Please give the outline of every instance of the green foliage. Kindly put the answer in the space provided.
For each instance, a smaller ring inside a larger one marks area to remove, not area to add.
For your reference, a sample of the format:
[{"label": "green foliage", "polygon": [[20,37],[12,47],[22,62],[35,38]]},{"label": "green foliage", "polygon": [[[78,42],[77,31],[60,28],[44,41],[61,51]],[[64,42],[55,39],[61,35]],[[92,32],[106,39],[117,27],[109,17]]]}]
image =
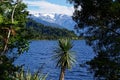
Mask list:
[{"label": "green foliage", "polygon": [[46,80],[47,75],[40,74],[36,72],[37,73],[32,74],[29,72],[24,72],[22,68],[21,70],[20,67],[16,67],[12,64],[12,60],[8,59],[8,57],[4,56],[0,56],[0,79],[3,80]]},{"label": "green foliage", "polygon": [[[18,71],[19,68],[14,66],[12,63],[14,60],[14,56],[11,58],[8,57],[9,53],[13,54],[12,51],[13,49],[17,49],[17,52],[15,54],[19,53],[19,54],[23,53],[23,52],[28,50],[29,46],[29,42],[27,41],[27,37],[23,35],[22,34],[22,29],[25,29],[25,26],[27,18],[26,18],[28,14],[28,11],[26,11],[27,6],[20,1],[21,2],[16,3],[15,0],[13,1],[14,0],[5,1],[4,3],[4,0],[2,1],[0,1],[0,80],[15,80],[11,78],[13,77],[11,76],[15,76],[15,72]],[[15,14],[14,12],[13,19],[15,21],[12,21],[12,13],[14,8],[16,4],[18,4],[15,10]],[[4,48],[6,45],[6,49],[4,53],[3,55],[2,52],[3,52],[5,48]],[[10,33],[9,37],[8,38],[9,31]],[[17,57],[16,55],[15,57]]]},{"label": "green foliage", "polygon": [[3,23],[3,17],[0,13],[0,24]]},{"label": "green foliage", "polygon": [[89,62],[88,63],[91,67],[92,71],[94,68],[95,74],[94,75],[98,77],[95,79],[101,79],[105,78],[103,79],[114,80],[119,80],[120,76],[119,78],[119,72],[120,74],[119,69],[120,71],[119,63],[115,62],[113,61],[115,60],[110,60],[109,57],[107,57],[105,53],[100,53],[99,55]]},{"label": "green foliage", "polygon": [[12,79],[19,80],[46,80],[47,75],[40,75],[37,73],[32,74],[29,72],[25,73],[22,69],[20,72],[16,72],[16,76]]},{"label": "green foliage", "polygon": [[10,1],[6,2],[1,2],[0,5],[0,10],[1,12],[0,17],[1,15],[0,20],[1,18],[0,27],[0,44],[1,42],[0,47],[0,51],[3,51],[3,47],[5,46],[5,43],[7,39],[9,29],[10,31],[11,29],[11,33],[8,44],[7,48],[9,52],[10,49],[12,52],[13,47],[14,48],[18,49],[19,52],[17,53],[21,53],[27,50],[29,46],[28,44],[27,37],[23,35],[22,34],[22,29],[25,29],[25,25],[27,20],[28,11],[26,11],[27,6],[23,3],[21,2],[19,2],[17,8],[16,6],[15,12],[13,18],[14,18],[14,22],[12,24],[11,18],[13,9],[16,4],[14,1]]},{"label": "green foliage", "polygon": [[32,39],[57,39],[66,37],[70,38],[74,38],[72,39],[77,38],[76,34],[73,32],[75,31],[70,31],[66,29],[62,29],[61,27],[61,29],[56,27],[45,26],[41,24],[36,22],[33,20],[29,19],[26,26],[27,26],[27,31],[24,32],[28,32],[24,34],[29,34],[28,37],[30,37]]},{"label": "green foliage", "polygon": [[[88,63],[90,65],[91,69],[94,73],[96,78],[102,80],[100,79],[109,80],[119,80],[120,78],[120,42],[120,1],[118,0],[69,0],[73,5],[74,3],[75,12],[74,10],[73,18],[77,23],[77,25],[75,26],[79,27],[79,29],[85,30],[86,28],[86,31],[80,33],[82,37],[84,37],[85,38],[87,43],[92,46],[96,54],[96,57]],[[81,6],[81,10],[80,11],[79,6]]]},{"label": "green foliage", "polygon": [[61,79],[59,80],[64,80],[64,76],[66,68],[67,69],[71,69],[73,64],[76,62],[75,55],[73,51],[71,51],[71,50],[73,46],[70,39],[60,39],[58,43],[58,48],[57,48],[54,50],[55,54],[54,53],[53,59],[55,59],[57,63],[57,65],[56,66],[60,68],[61,68],[61,73],[59,78]]},{"label": "green foliage", "polygon": [[59,46],[55,51],[56,55],[55,53],[54,57],[57,61],[57,65],[55,66],[62,67],[63,67],[67,69],[71,69],[72,65],[76,62],[75,57],[75,55],[73,51],[69,51],[71,50],[73,46],[70,39],[60,39],[58,45]]},{"label": "green foliage", "polygon": [[15,67],[12,63],[12,61],[5,56],[0,56],[0,79],[3,80],[12,80],[12,76],[16,75],[15,74],[14,72],[16,72],[19,68],[20,67]]}]

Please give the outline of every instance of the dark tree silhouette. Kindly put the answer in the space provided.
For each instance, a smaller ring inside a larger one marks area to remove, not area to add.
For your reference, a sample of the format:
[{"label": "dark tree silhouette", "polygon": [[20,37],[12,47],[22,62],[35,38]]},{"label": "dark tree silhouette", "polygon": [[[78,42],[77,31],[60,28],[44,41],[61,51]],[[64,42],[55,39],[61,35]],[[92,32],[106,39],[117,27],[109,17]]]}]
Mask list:
[{"label": "dark tree silhouette", "polygon": [[80,32],[80,36],[84,37],[87,43],[92,46],[96,54],[96,57],[89,62],[87,63],[90,65],[91,71],[93,71],[95,75],[96,79],[109,80],[120,80],[120,0],[69,0],[71,4],[75,4],[74,5],[75,10],[73,16],[74,21],[76,21],[77,25],[76,25],[78,28],[83,30],[84,28],[84,31]]}]

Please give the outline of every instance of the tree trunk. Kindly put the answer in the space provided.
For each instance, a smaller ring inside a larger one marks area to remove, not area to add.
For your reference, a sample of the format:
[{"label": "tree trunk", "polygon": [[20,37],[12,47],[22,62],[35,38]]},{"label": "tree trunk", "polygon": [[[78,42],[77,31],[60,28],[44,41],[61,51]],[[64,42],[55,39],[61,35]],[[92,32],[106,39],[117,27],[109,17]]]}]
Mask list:
[{"label": "tree trunk", "polygon": [[8,33],[7,37],[5,41],[5,45],[2,53],[0,54],[2,55],[6,52],[9,40],[10,35],[11,33],[11,29],[8,29]]},{"label": "tree trunk", "polygon": [[61,68],[61,72],[60,75],[59,80],[64,80],[65,72],[65,68]]},{"label": "tree trunk", "polygon": [[[6,39],[4,48],[2,53],[0,54],[2,55],[6,52],[8,45],[9,40],[11,33],[12,26],[11,25],[8,31],[7,38],[8,39]],[[11,22],[13,25],[14,20],[14,16],[15,10],[18,4],[19,0],[16,0],[16,3],[13,9],[11,16]]]}]

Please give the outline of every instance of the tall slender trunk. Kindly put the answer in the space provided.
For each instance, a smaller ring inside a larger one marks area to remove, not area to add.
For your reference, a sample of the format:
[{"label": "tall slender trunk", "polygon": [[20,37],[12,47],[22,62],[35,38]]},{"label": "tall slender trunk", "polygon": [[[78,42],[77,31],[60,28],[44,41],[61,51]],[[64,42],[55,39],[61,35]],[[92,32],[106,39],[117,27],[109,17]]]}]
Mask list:
[{"label": "tall slender trunk", "polygon": [[61,72],[60,75],[59,80],[64,80],[65,72],[65,68],[61,68]]}]

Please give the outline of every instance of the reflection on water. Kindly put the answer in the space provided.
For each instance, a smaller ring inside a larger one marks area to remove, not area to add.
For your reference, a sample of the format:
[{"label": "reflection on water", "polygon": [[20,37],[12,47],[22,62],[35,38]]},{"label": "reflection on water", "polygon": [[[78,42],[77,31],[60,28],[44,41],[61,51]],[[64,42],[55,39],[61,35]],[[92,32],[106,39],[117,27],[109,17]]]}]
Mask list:
[{"label": "reflection on water", "polygon": [[[57,69],[54,61],[53,59],[52,61],[52,55],[54,54],[53,51],[57,45],[57,41],[41,40],[39,41],[32,41],[30,45],[30,48],[28,52],[21,55],[14,63],[16,65],[24,65],[24,69],[26,70],[28,69],[32,72],[37,71],[39,69],[44,73],[48,73],[48,78],[46,79],[51,80],[58,80],[60,71],[58,67]],[[77,62],[73,67],[71,70],[67,70],[65,76],[65,80],[93,80],[92,74],[90,73],[88,73],[87,69],[84,67],[80,67],[80,64],[85,62],[93,58],[94,56],[93,51],[90,47],[86,45],[84,40],[76,40],[74,41],[73,42],[74,46],[72,50],[76,52],[76,56]]]}]

